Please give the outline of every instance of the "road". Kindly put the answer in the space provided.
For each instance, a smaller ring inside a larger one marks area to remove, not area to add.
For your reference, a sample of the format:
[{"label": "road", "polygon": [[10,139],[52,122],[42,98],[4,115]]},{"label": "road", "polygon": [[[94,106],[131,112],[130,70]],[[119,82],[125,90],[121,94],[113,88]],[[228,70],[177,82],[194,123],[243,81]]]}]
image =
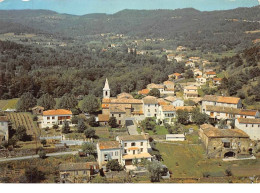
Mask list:
[{"label": "road", "polygon": [[126,120],[126,123],[125,123],[128,130],[128,133],[131,135],[139,135],[138,130],[137,132],[136,124],[135,126],[134,121],[129,119],[130,120]]},{"label": "road", "polygon": [[[38,155],[33,155],[29,156],[20,157],[6,158],[0,158],[0,162],[12,161],[23,160],[37,158],[40,156]],[[50,153],[45,155],[48,157],[56,156],[67,155],[71,155],[69,154],[75,155],[79,152],[77,151],[74,151],[70,152],[66,152]]]}]

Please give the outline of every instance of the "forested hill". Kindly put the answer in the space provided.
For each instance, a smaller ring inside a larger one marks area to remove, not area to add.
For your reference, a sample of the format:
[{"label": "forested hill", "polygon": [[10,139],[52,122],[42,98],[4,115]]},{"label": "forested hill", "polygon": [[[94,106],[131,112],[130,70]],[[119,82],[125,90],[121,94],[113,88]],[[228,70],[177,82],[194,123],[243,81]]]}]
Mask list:
[{"label": "forested hill", "polygon": [[[176,40],[180,44],[192,47],[210,47],[225,46],[229,48],[239,47],[244,48],[251,44],[253,39],[257,39],[259,33],[244,33],[247,31],[259,30],[260,6],[249,8],[240,8],[232,10],[221,11],[203,12],[190,8],[188,9],[166,10],[124,10],[111,15],[105,14],[90,14],[79,16],[64,14],[60,14],[52,11],[38,10],[0,11],[0,33],[13,32],[27,32],[31,30],[33,32],[46,33],[69,37],[74,37],[99,34],[104,33],[118,33],[138,37],[148,38],[157,37]],[[9,27],[5,27],[8,21]]]}]

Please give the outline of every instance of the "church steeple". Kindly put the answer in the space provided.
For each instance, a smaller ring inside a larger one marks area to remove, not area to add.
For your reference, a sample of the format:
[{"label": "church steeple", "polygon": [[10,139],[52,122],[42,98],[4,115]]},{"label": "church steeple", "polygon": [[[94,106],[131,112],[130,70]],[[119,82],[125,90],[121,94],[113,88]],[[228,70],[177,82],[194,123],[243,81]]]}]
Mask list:
[{"label": "church steeple", "polygon": [[110,90],[107,78],[106,77],[105,87],[104,85],[103,92],[103,98],[110,98]]}]

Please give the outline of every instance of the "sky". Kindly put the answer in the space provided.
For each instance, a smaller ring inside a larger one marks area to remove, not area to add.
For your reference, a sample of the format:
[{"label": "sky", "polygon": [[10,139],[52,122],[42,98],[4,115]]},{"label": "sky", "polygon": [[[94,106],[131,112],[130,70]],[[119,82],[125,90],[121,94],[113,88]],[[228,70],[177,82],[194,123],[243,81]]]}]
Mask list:
[{"label": "sky", "polygon": [[115,13],[124,9],[148,9],[166,9],[189,8],[191,7],[203,11],[221,10],[232,9],[239,7],[250,7],[255,6],[260,4],[260,0],[0,0],[0,10],[21,9],[43,9],[52,10],[60,13],[64,13],[78,15],[82,15],[90,13],[106,13],[110,14]]}]

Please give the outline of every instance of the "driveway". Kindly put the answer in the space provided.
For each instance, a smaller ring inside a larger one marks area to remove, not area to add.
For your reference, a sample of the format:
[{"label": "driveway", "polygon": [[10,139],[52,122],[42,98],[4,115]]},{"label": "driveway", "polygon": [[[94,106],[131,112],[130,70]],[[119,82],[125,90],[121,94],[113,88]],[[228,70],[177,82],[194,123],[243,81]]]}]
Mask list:
[{"label": "driveway", "polygon": [[136,125],[135,125],[133,120],[129,119],[130,120],[126,120],[126,126],[128,130],[128,133],[131,135],[139,135],[139,133],[138,133]]},{"label": "driveway", "polygon": [[[20,157],[6,158],[0,158],[0,162],[12,161],[23,160],[37,158],[39,158],[39,155],[33,155],[29,156]],[[69,154],[75,155],[79,152],[77,151],[74,151],[70,152],[66,152],[50,153],[45,155],[48,157],[56,156],[67,155],[71,155]]]}]

